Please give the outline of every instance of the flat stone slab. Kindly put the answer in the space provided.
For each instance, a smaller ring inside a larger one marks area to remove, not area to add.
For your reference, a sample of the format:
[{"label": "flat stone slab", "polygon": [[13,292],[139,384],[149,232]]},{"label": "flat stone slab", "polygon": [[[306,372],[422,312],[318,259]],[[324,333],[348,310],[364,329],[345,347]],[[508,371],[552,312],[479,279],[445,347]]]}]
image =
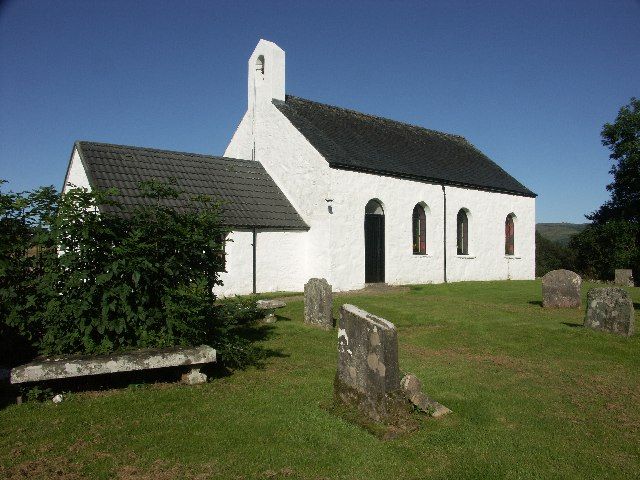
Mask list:
[{"label": "flat stone slab", "polygon": [[281,308],[286,306],[286,302],[279,300],[259,300],[255,303],[259,309],[267,310],[271,310]]},{"label": "flat stone slab", "polygon": [[333,328],[333,324],[332,309],[333,305],[332,286],[323,278],[312,278],[304,285],[304,322],[308,324],[329,330]]},{"label": "flat stone slab", "polygon": [[633,273],[631,269],[615,269],[615,277],[614,284],[620,286],[629,286],[634,287],[634,282]]},{"label": "flat stone slab", "polygon": [[548,308],[579,308],[581,305],[581,285],[582,281],[580,276],[574,272],[567,270],[553,270],[542,277],[542,287],[543,307]]},{"label": "flat stone slab", "polygon": [[[216,362],[216,350],[209,346],[203,345],[197,347],[185,348],[152,349],[138,350],[121,354],[97,356],[55,356],[46,358],[16,367],[11,370],[10,380],[12,384],[86,376],[162,368],[204,364]],[[192,381],[196,379],[197,375],[193,375],[190,379]]]},{"label": "flat stone slab", "polygon": [[583,326],[594,329],[624,336],[630,336],[634,334],[635,330],[635,317],[633,303],[627,291],[621,288],[613,287],[597,288],[589,290],[587,298],[587,309]]}]

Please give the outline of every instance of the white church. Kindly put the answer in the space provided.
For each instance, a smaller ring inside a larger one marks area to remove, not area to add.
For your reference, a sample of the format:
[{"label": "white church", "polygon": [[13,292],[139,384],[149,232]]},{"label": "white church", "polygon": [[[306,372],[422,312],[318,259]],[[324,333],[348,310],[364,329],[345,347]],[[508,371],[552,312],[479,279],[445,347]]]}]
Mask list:
[{"label": "white church", "polygon": [[83,141],[74,144],[65,179],[65,190],[71,185],[91,189],[118,188],[121,203],[136,204],[139,181],[174,179],[185,193],[206,194],[222,202],[222,219],[231,230],[226,243],[226,269],[216,293],[223,296],[274,291],[301,291],[310,277],[325,277],[336,291],[359,289],[370,283],[417,284],[478,280],[533,279],[535,274],[535,195],[462,137],[291,96],[285,93],[285,52],[272,42],[260,40],[248,62],[248,108],[222,157]]}]

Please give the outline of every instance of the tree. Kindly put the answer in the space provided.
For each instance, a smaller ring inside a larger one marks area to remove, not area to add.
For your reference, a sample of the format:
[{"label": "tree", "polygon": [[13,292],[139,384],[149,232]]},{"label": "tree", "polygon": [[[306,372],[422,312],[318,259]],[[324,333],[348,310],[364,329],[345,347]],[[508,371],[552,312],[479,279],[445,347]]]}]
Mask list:
[{"label": "tree", "polygon": [[558,269],[566,269],[573,270],[575,260],[571,250],[564,245],[550,240],[544,237],[536,230],[535,235],[536,263],[536,276],[539,277],[543,276],[550,271]]},{"label": "tree", "polygon": [[575,253],[575,266],[577,271],[588,278],[597,278],[605,280],[613,280],[615,268],[632,268],[636,273],[640,264],[640,252],[637,241],[640,230],[636,223],[623,220],[610,220],[605,223],[592,225],[573,237],[570,242],[570,247]]},{"label": "tree", "polygon": [[611,198],[596,211],[586,216],[596,224],[603,224],[610,220],[625,220],[640,224],[640,100],[633,96],[629,104],[621,108],[615,121],[604,125],[601,133],[602,139],[602,144],[611,150],[610,158],[614,163],[610,171],[613,176],[613,182],[606,187],[611,193]]},{"label": "tree", "polygon": [[36,311],[37,305],[26,300],[33,297],[37,290],[38,284],[44,273],[45,257],[53,250],[48,228],[57,210],[58,195],[54,187],[43,187],[31,192],[5,192],[1,189],[6,182],[0,179],[0,365],[11,366],[31,358],[35,352],[29,338],[38,336],[38,330],[21,328],[21,320]]},{"label": "tree", "polygon": [[570,248],[576,253],[576,265],[579,272],[589,277],[608,280],[612,279],[616,268],[633,268],[635,278],[640,278],[640,99],[633,97],[628,105],[622,107],[613,123],[605,123],[601,132],[602,144],[611,150],[610,158],[614,163],[610,171],[613,177],[613,182],[606,186],[612,197],[597,210],[585,216],[593,222],[589,227],[571,239]]}]

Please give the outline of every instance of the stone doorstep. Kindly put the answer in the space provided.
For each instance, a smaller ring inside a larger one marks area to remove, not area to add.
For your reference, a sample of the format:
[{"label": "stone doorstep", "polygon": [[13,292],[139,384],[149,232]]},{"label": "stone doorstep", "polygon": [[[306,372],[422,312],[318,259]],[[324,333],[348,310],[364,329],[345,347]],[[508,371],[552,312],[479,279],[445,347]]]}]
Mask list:
[{"label": "stone doorstep", "polygon": [[97,356],[62,356],[46,358],[13,368],[10,375],[10,380],[12,384],[50,380],[115,373],[145,370],[170,367],[197,365],[191,378],[195,379],[198,374],[205,376],[199,372],[200,365],[216,362],[216,350],[206,344],[197,347],[185,348],[149,349],[139,350],[121,354]]}]

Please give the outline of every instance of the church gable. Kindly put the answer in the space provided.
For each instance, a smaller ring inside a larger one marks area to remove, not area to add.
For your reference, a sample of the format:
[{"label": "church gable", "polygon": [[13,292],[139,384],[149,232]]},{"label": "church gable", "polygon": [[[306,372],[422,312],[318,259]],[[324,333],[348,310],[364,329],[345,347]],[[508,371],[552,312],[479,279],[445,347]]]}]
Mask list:
[{"label": "church gable", "polygon": [[285,101],[273,99],[273,104],[305,137],[332,167],[426,181],[434,183],[507,193],[531,197],[537,196],[462,137],[430,130],[420,127],[287,95]]}]

